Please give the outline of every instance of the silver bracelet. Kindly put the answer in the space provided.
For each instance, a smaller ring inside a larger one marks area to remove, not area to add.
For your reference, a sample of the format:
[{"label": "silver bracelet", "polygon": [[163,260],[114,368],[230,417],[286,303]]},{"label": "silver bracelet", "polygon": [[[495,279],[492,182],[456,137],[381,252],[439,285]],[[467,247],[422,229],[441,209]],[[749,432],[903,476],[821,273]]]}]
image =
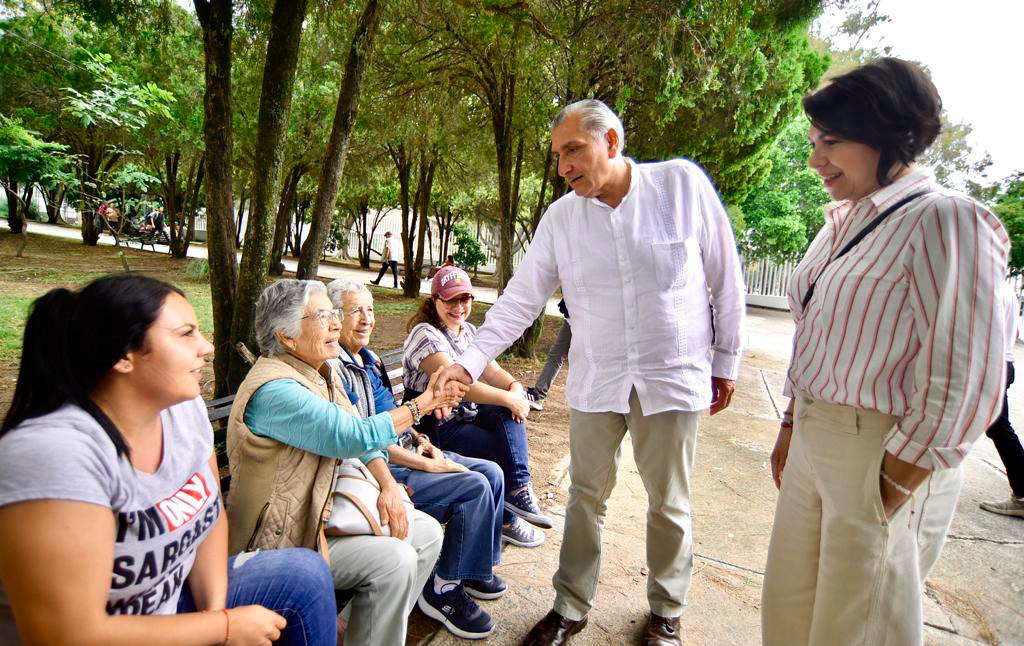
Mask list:
[{"label": "silver bracelet", "polygon": [[883,470],[880,473],[882,479],[888,483],[895,489],[900,493],[905,496],[911,496],[913,492],[896,481]]}]

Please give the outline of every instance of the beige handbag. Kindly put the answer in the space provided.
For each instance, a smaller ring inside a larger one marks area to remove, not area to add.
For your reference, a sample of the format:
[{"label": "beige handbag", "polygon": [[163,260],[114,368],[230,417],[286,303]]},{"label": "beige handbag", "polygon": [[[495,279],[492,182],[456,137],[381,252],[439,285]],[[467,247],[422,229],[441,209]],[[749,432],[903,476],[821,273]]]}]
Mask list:
[{"label": "beige handbag", "polygon": [[[326,536],[355,536],[362,535],[391,536],[391,531],[389,525],[382,525],[378,505],[380,488],[376,480],[364,464],[357,459],[347,459],[340,462],[335,475],[333,507],[325,528]],[[401,489],[401,496],[407,512],[411,512],[414,508],[407,489],[404,485]],[[408,532],[405,541],[409,540]]]}]

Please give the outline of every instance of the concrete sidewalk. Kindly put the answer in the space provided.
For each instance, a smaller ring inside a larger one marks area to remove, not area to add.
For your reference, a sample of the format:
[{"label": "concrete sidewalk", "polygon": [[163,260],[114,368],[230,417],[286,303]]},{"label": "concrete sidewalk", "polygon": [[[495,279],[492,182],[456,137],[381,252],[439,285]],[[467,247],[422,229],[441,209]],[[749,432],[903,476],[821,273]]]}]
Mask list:
[{"label": "concrete sidewalk", "polygon": [[[775,407],[783,408],[782,386],[793,328],[788,313],[753,309],[749,311],[747,347],[732,407],[702,423],[693,480],[694,533],[696,557],[688,607],[682,621],[684,643],[694,645],[754,645],[760,643],[760,591],[776,496],[767,464],[779,425]],[[967,461],[963,492],[945,550],[928,581],[925,630],[928,645],[1024,644],[1024,520],[993,515],[978,509],[978,501],[1005,497],[1009,493],[1004,473],[989,439],[982,437]],[[632,447],[627,434],[615,489],[610,499],[604,535],[604,558],[598,593],[588,626],[572,644],[637,644],[647,619],[645,539],[646,494],[632,458]],[[509,581],[510,591],[503,599],[484,604],[499,625],[489,642],[515,645],[550,608],[554,595],[549,581],[557,566],[564,507],[558,503],[549,508],[557,527],[547,532],[547,543],[538,549],[506,548],[499,573]],[[567,456],[548,474],[535,474],[539,491],[567,490]],[[1012,419],[1024,421],[1024,385],[1012,389]],[[451,644],[460,642],[442,629],[420,643]],[[552,394],[563,398],[561,389]]]},{"label": "concrete sidewalk", "polygon": [[[344,279],[367,284],[376,277],[380,267],[370,270],[364,270],[321,263],[318,271],[319,277],[333,279]],[[81,233],[79,229],[33,221],[29,221],[28,229],[31,233],[81,241]],[[498,296],[497,290],[489,287],[474,286],[474,295],[477,300],[487,303],[494,303]],[[207,258],[207,247],[193,242],[189,247],[187,255],[192,258]],[[558,299],[551,298],[546,308],[546,313],[555,316],[561,315],[557,307]],[[108,246],[114,246],[115,242],[114,237],[108,233],[101,233],[99,243]],[[298,266],[295,258],[285,257],[283,262],[287,271],[294,272]],[[423,280],[420,286],[420,293],[430,294],[430,281]],[[381,282],[381,286],[387,287],[393,284],[393,278],[389,272]],[[166,254],[170,251],[166,245],[155,244],[155,252]],[[152,248],[147,246],[143,251],[148,251]],[[2,224],[6,229],[6,220]],[[132,245],[131,249],[139,249]]]}]

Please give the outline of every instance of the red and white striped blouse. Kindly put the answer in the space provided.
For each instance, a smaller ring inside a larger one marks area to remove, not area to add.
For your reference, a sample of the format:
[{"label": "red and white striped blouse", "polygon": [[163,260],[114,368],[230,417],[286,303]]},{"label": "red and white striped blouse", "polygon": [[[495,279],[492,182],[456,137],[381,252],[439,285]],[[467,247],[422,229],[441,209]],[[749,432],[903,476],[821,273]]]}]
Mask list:
[{"label": "red and white striped blouse", "polygon": [[[933,470],[957,466],[998,413],[1004,388],[1003,319],[998,290],[1006,274],[1009,238],[1001,222],[988,209],[967,197],[936,185],[929,171],[918,170],[856,202],[843,201],[826,209],[825,223],[794,273],[787,297],[797,325],[785,394],[800,392],[823,401],[884,412],[900,418],[886,449],[902,460]],[[932,191],[896,211],[841,259],[826,263],[871,220],[905,196],[924,189]],[[815,292],[805,311],[800,305],[810,283],[816,281]]]}]

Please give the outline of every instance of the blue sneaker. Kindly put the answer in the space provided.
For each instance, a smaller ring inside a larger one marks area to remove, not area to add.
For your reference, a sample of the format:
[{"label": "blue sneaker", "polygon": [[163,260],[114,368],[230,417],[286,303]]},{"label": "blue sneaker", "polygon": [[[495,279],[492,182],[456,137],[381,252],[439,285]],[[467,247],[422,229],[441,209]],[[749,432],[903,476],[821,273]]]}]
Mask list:
[{"label": "blue sneaker", "polygon": [[472,597],[483,600],[493,600],[502,596],[507,591],[507,585],[498,575],[493,575],[490,580],[486,581],[463,579],[462,584],[467,594]]},{"label": "blue sneaker", "polygon": [[546,529],[553,528],[553,522],[541,512],[534,495],[532,482],[508,494],[504,501],[504,509],[515,514],[534,525]]},{"label": "blue sneaker", "polygon": [[434,592],[434,580],[432,576],[428,581],[417,601],[418,608],[427,616],[441,623],[453,634],[464,639],[482,639],[490,635],[494,628],[494,623],[491,617],[468,596],[462,585],[454,585],[449,589],[439,594]]},{"label": "blue sneaker", "polygon": [[545,535],[540,531],[523,522],[518,516],[512,515],[513,521],[508,525],[503,525],[501,539],[503,543],[509,543],[521,547],[528,548],[537,547],[544,543],[545,539]]}]

